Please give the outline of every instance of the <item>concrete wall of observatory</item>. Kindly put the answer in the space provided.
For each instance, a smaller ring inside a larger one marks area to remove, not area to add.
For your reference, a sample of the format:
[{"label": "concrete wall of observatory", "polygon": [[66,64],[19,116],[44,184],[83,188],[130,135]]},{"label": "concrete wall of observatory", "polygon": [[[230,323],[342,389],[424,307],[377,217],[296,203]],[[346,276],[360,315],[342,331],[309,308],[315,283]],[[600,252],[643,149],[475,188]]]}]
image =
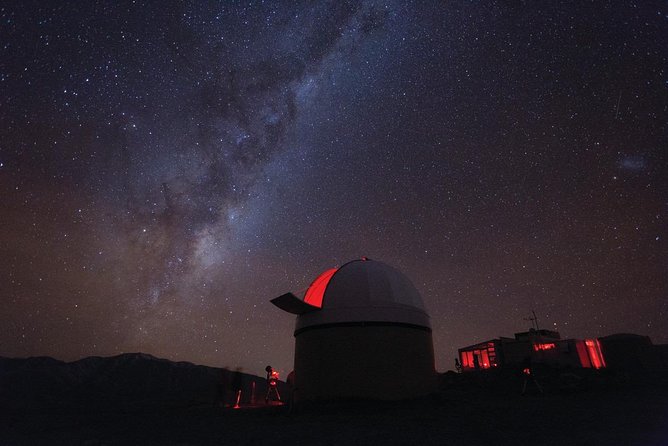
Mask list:
[{"label": "concrete wall of observatory", "polygon": [[296,334],[295,360],[296,390],[295,398],[300,401],[347,399],[365,399],[398,400],[426,395],[436,390],[436,377],[431,330],[425,328],[388,324],[352,324],[309,328]]}]

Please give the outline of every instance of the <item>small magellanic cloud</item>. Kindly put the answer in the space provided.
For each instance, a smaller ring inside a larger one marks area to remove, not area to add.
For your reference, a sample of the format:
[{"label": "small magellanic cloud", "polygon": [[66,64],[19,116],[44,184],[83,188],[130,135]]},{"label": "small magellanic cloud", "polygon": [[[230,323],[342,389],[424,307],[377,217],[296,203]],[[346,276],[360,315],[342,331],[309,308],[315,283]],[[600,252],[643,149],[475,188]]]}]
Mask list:
[{"label": "small magellanic cloud", "polygon": [[634,172],[638,172],[643,171],[647,169],[647,161],[643,155],[624,155],[619,159],[618,164],[619,168],[628,171]]}]

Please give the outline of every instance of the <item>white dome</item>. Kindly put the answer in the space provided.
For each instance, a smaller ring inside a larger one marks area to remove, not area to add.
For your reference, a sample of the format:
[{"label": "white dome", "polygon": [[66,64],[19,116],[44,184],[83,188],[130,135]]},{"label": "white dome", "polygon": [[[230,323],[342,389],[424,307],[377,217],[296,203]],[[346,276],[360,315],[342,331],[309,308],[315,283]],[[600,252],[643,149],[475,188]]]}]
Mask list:
[{"label": "white dome", "polygon": [[329,270],[316,279],[306,293],[305,302],[321,307],[318,311],[313,311],[298,315],[296,330],[323,325],[347,323],[395,323],[430,328],[429,318],[419,293],[407,277],[387,264],[377,261],[363,259],[350,262],[335,270]]}]

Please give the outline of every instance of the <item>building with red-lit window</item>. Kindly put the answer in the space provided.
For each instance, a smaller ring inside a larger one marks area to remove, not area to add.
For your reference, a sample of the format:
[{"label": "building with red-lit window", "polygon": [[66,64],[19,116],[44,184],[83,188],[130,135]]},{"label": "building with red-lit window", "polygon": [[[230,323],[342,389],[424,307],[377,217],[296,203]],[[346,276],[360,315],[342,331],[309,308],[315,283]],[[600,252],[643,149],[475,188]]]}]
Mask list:
[{"label": "building with red-lit window", "polygon": [[591,368],[599,369],[607,366],[598,339],[561,339],[559,332],[548,330],[532,330],[526,332],[516,333],[514,338],[501,337],[459,349],[459,359],[464,372],[502,367],[520,367],[529,360],[534,364],[542,364],[558,367]]},{"label": "building with red-lit window", "polygon": [[431,327],[421,296],[407,277],[395,269],[381,262],[362,258],[324,272],[314,280],[302,299],[289,292],[270,301],[283,310],[297,315],[295,333],[295,357],[294,362],[296,397],[299,401],[356,398],[395,400],[426,395],[436,390],[436,376]]}]

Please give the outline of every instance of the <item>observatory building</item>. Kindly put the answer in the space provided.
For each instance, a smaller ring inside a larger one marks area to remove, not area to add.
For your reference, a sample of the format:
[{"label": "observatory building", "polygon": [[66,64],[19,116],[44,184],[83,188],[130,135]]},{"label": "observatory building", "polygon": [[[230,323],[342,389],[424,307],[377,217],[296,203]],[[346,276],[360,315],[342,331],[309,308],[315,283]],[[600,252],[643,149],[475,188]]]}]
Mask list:
[{"label": "observatory building", "polygon": [[420,295],[408,278],[397,270],[381,262],[362,258],[324,272],[316,278],[307,290],[303,300],[289,292],[271,301],[274,305],[297,316],[295,335],[295,379],[296,397],[299,401],[358,398],[396,400],[426,395],[437,389],[431,326]]}]

